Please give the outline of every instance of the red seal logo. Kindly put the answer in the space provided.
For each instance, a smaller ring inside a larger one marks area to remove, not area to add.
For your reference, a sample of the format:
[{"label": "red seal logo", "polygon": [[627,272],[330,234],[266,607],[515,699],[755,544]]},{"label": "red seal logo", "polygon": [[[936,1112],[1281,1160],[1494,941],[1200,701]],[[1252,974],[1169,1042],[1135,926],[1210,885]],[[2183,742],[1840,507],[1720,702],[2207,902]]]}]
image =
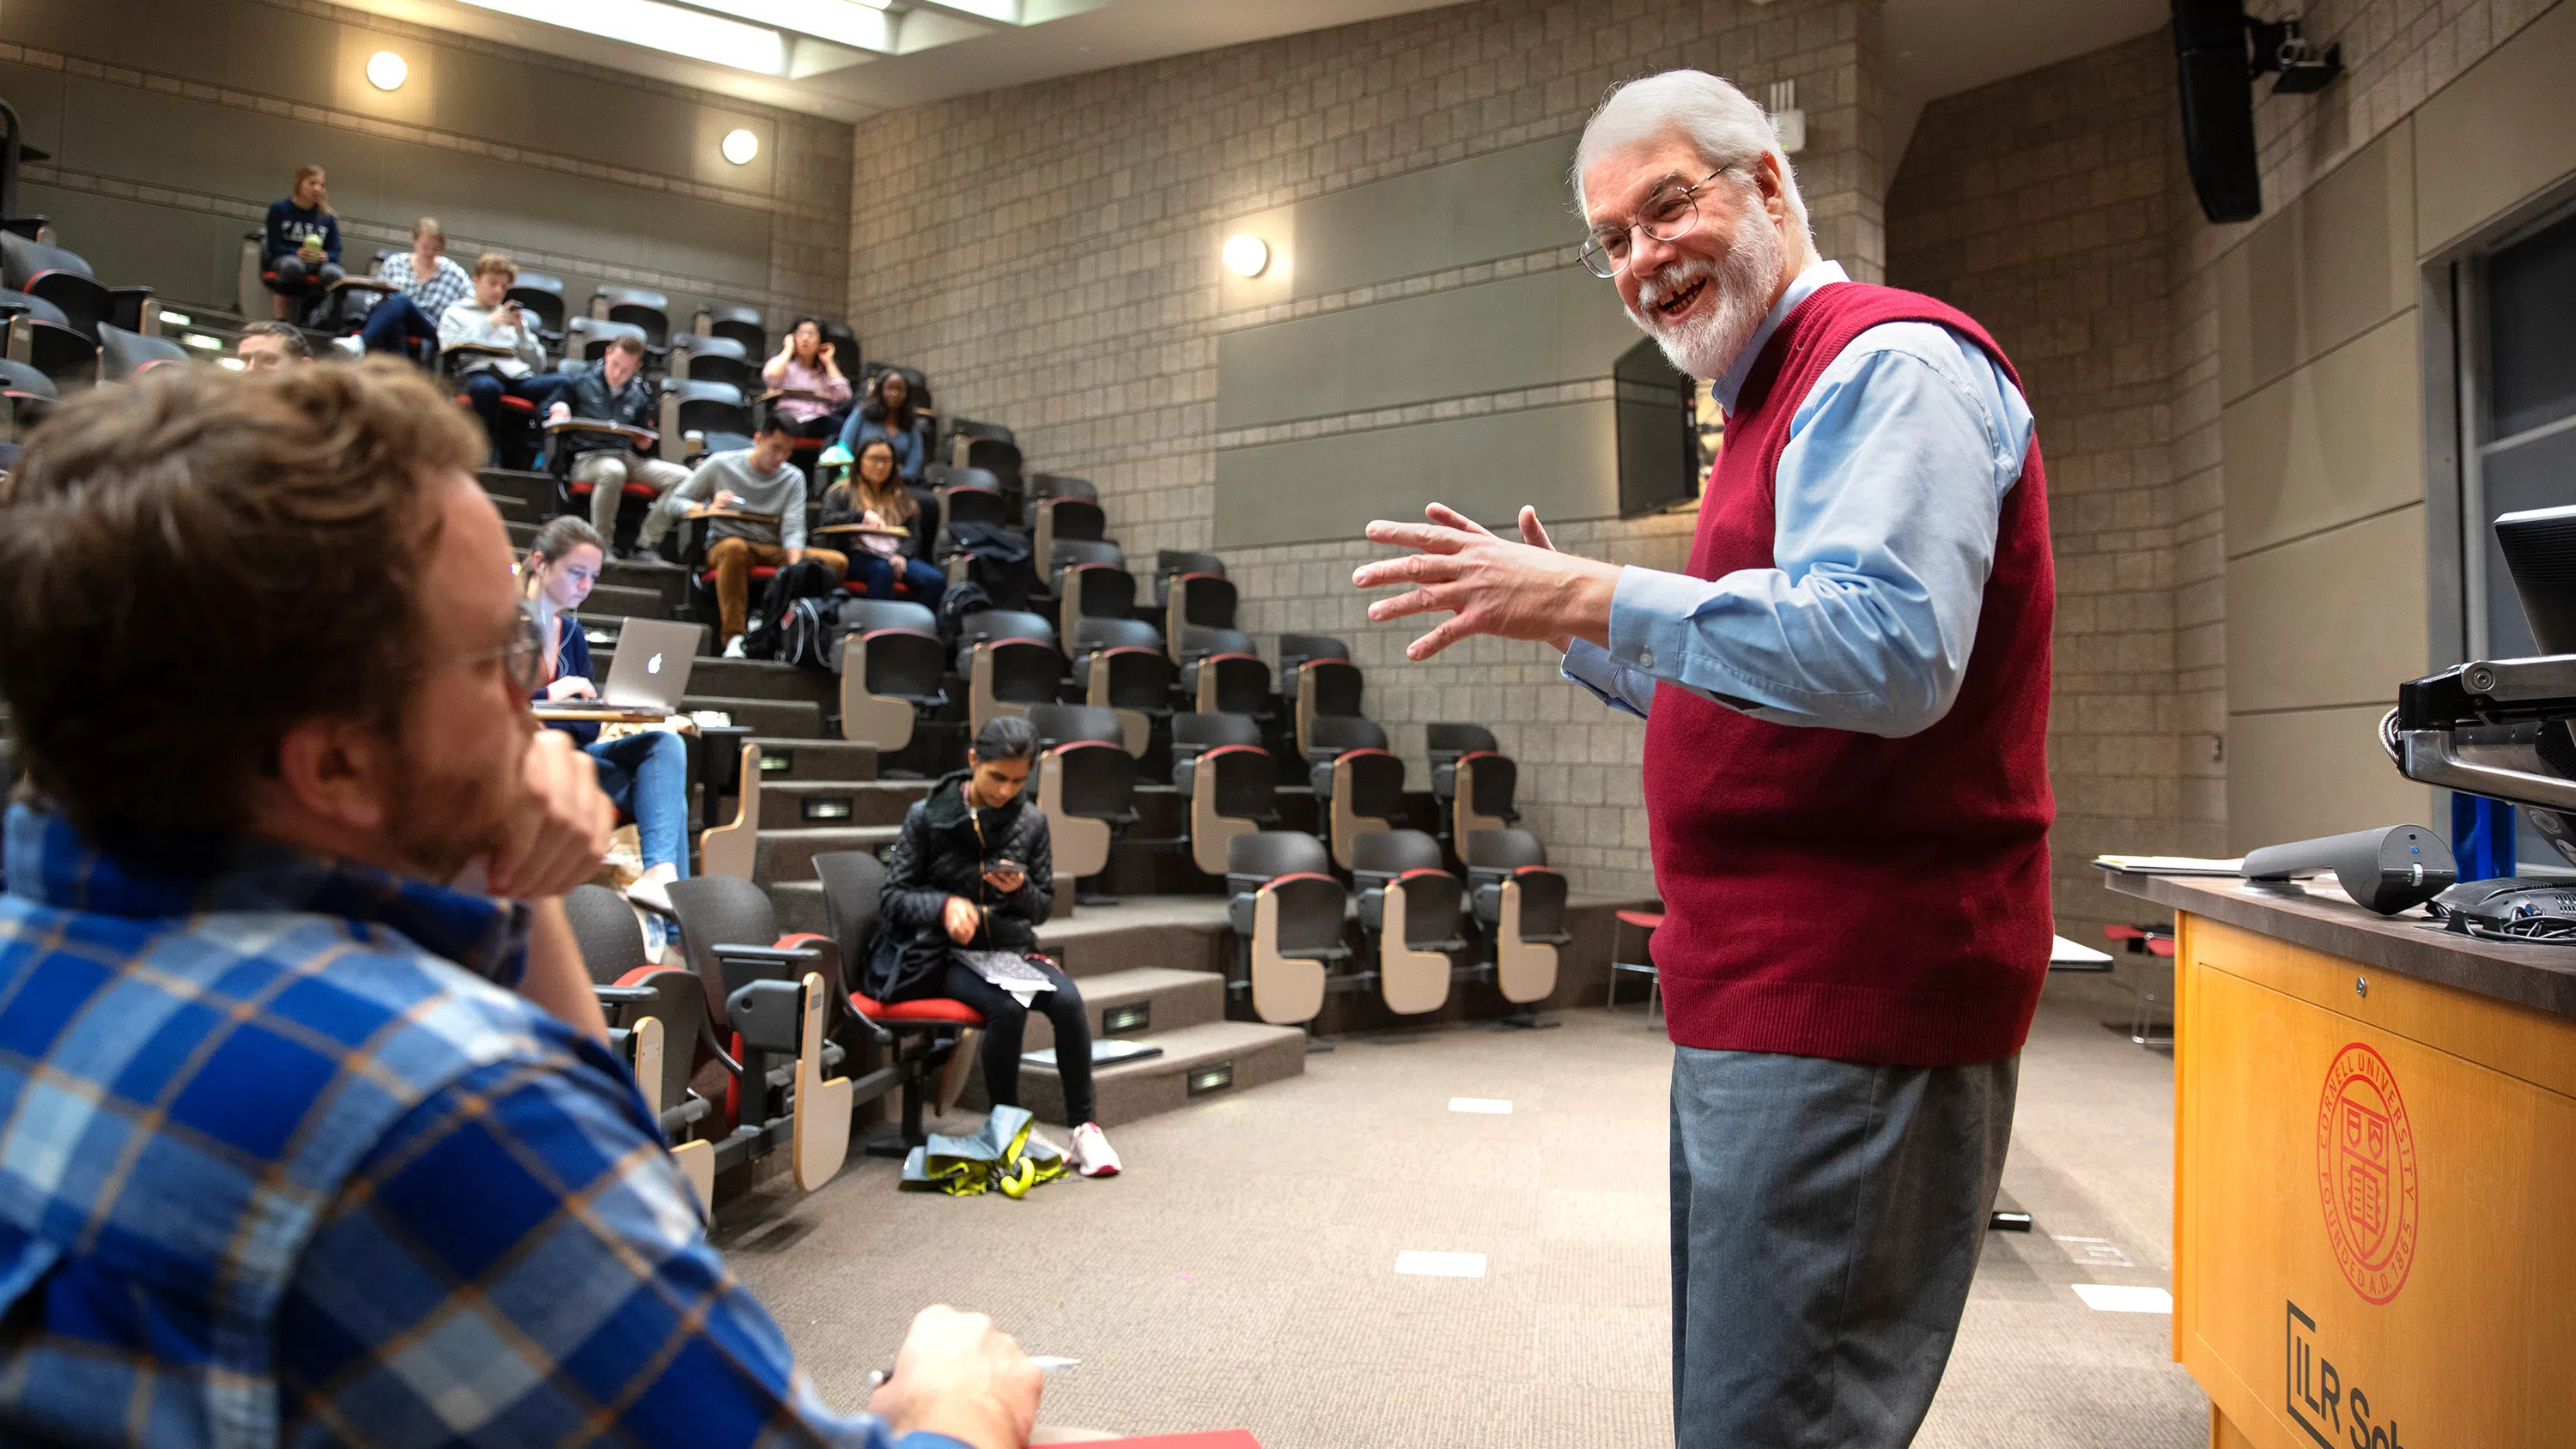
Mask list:
[{"label": "red seal logo", "polygon": [[2411,1122],[2390,1068],[2375,1050],[2355,1042],[2340,1049],[2326,1073],[2316,1129],[2318,1183],[2329,1242],[2348,1282],[2363,1299],[2375,1305],[2390,1302],[2404,1285],[2415,1252],[2418,1228],[2418,1165]]}]

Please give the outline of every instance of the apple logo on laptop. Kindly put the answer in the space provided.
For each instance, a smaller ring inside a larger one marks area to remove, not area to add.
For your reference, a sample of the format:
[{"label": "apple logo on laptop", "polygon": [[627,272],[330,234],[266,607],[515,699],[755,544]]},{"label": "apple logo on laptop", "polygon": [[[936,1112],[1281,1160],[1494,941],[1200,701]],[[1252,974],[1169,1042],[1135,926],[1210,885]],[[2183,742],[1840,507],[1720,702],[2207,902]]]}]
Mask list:
[{"label": "apple logo on laptop", "polygon": [[661,669],[664,655],[660,652],[656,652],[647,660],[646,671],[648,675],[658,675]]}]

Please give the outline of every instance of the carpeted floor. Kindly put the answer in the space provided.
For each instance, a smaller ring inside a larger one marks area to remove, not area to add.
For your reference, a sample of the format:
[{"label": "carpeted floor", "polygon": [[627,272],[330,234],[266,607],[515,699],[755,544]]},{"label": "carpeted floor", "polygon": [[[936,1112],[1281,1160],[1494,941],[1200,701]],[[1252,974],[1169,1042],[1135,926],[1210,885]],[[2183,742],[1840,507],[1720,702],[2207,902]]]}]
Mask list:
[{"label": "carpeted floor", "polygon": [[[1128,1126],[1116,1138],[1130,1171],[1118,1181],[1053,1184],[1022,1202],[897,1194],[892,1163],[859,1161],[819,1194],[760,1196],[727,1209],[717,1239],[777,1316],[829,1400],[856,1407],[917,1305],[940,1300],[990,1311],[1033,1352],[1083,1360],[1049,1383],[1043,1420],[1134,1433],[1247,1426],[1267,1449],[1669,1445],[1665,1092],[1670,1055],[1659,1028],[1625,1012],[1571,1011],[1561,1029],[1534,1033],[1462,1028],[1403,1038],[1348,1040],[1298,1078]],[[1919,1442],[1923,1446],[2160,1449],[2206,1443],[2207,1403],[2168,1355],[2168,1316],[2092,1311],[2071,1290],[2075,1282],[2166,1286],[2170,1269],[2171,1063],[2099,1028],[2095,1009],[2049,1001],[2026,1053],[2006,1196],[2037,1215],[2037,1233],[1992,1235],[1946,1381]],[[1397,1275],[1404,1250],[1485,1254],[1482,1279]],[[1509,1115],[1452,1112],[1451,1097],[1508,1099]]]}]

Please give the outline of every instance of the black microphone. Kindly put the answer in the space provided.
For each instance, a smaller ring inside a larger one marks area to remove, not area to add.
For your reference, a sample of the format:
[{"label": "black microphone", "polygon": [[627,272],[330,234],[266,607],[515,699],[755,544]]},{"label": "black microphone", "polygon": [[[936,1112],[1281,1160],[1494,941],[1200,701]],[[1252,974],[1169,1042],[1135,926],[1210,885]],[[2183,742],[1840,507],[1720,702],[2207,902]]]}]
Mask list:
[{"label": "black microphone", "polygon": [[2398,825],[2264,847],[2245,855],[2239,873],[2249,882],[2283,885],[2297,876],[2332,872],[2348,895],[2365,908],[2387,916],[2429,900],[2457,882],[2457,864],[2447,844],[2427,827]]}]

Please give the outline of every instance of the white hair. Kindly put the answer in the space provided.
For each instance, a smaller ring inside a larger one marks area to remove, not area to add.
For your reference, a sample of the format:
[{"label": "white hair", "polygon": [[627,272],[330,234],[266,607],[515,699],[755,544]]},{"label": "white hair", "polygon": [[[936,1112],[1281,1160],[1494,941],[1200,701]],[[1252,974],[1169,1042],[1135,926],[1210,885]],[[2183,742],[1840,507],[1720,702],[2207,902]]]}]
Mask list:
[{"label": "white hair", "polygon": [[1802,237],[1810,236],[1806,211],[1788,157],[1780,151],[1768,117],[1760,106],[1728,81],[1702,71],[1681,69],[1644,77],[1619,85],[1603,100],[1586,125],[1575,154],[1571,178],[1578,212],[1587,212],[1583,190],[1584,173],[1596,161],[1615,150],[1678,133],[1690,140],[1711,169],[1747,168],[1766,153],[1776,162],[1793,228]]}]

